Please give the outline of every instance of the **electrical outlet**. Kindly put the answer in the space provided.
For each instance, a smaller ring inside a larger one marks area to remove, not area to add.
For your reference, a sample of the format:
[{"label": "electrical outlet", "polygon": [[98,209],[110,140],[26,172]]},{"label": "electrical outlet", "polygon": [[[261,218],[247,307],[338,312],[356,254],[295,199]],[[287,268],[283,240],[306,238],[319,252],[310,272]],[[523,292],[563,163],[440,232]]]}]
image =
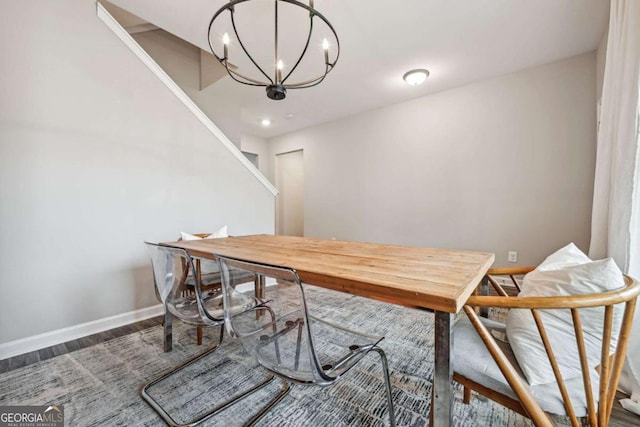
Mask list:
[{"label": "electrical outlet", "polygon": [[507,260],[510,262],[517,262],[518,255],[516,251],[508,251],[508,255]]}]

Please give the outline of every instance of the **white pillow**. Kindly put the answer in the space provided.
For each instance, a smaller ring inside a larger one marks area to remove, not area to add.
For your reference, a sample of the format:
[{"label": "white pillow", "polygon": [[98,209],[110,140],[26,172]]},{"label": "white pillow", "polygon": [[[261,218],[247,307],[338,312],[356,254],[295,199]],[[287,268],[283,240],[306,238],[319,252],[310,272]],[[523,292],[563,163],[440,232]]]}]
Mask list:
[{"label": "white pillow", "polygon": [[226,225],[207,236],[206,238],[224,238],[229,237],[228,232],[228,226]]},{"label": "white pillow", "polygon": [[[219,229],[205,237],[203,237],[207,239],[214,238],[221,238],[228,237],[228,226],[225,225]],[[204,238],[189,233],[181,232],[181,239],[185,241],[189,241],[202,239]]]},{"label": "white pillow", "polygon": [[[520,296],[566,296],[606,292],[624,286],[624,281],[622,273],[611,258],[596,261],[592,261],[573,244],[569,244],[551,255],[537,268],[525,276]],[[530,309],[511,309],[507,318],[507,336],[517,360],[530,385],[538,385],[556,382],[551,366]],[[565,381],[582,375],[579,355],[571,313],[569,309],[539,310],[539,312],[563,377]],[[579,309],[589,365],[593,370],[600,362],[602,333],[604,314],[604,308],[596,308]],[[610,351],[614,352],[617,342],[623,307],[617,305],[614,309],[612,335]]]},{"label": "white pillow", "polygon": [[[219,229],[214,232],[203,238],[189,233],[181,232],[181,239],[184,241],[189,241],[205,239],[216,238],[221,238],[228,237],[228,226],[226,225]],[[219,270],[216,262],[203,259],[201,259],[201,272],[202,276],[210,274],[218,273]]]},{"label": "white pillow", "polygon": [[546,271],[551,270],[557,270],[563,268],[587,263],[593,261],[585,254],[573,243],[569,243],[569,244],[550,255],[535,269],[538,270]]}]

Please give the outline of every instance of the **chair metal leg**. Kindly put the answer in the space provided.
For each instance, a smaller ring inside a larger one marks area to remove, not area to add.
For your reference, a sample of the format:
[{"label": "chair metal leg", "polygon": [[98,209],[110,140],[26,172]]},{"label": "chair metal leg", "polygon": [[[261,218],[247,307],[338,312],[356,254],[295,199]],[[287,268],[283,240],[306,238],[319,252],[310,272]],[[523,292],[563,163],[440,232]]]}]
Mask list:
[{"label": "chair metal leg", "polygon": [[222,343],[224,336],[225,331],[225,327],[224,324],[220,326],[220,331],[219,344]]},{"label": "chair metal leg", "polygon": [[300,357],[301,346],[301,342],[304,322],[303,323],[302,319],[297,319],[299,320],[298,327],[298,332],[296,344],[296,350],[295,359],[294,370],[298,370]]},{"label": "chair metal leg", "polygon": [[376,346],[371,349],[377,352],[381,359],[383,369],[387,400],[388,400],[389,414],[390,426],[395,427],[396,426],[394,409],[390,379],[388,364],[387,360],[386,355],[382,349]]},{"label": "chair metal leg", "polygon": [[[270,314],[272,321],[272,328],[274,335],[275,341],[274,339],[275,352],[278,364],[282,363],[281,362],[281,359],[279,346],[278,339],[278,333],[275,313],[274,312],[272,308],[266,305],[262,307],[267,310]],[[263,279],[263,276],[259,276],[262,277]]]},{"label": "chair metal leg", "polygon": [[281,390],[267,405],[263,406],[261,410],[255,415],[246,423],[243,425],[246,427],[252,427],[257,423],[276,405],[289,393],[290,389],[290,385],[285,382]]},{"label": "chair metal leg", "polygon": [[141,390],[141,394],[144,400],[162,417],[165,422],[171,426],[192,426],[202,421],[201,419],[195,420],[185,424],[178,424],[148,393],[149,389],[158,383],[196,362],[219,348],[219,344],[216,345],[204,352],[186,361],[182,364],[165,373],[144,386]]},{"label": "chair metal leg", "polygon": [[163,324],[164,326],[164,352],[168,352],[172,351],[172,321],[173,317],[165,305],[165,311]]},{"label": "chair metal leg", "polygon": [[[224,326],[221,326],[220,340],[216,345],[188,360],[145,385],[141,390],[141,394],[143,398],[161,417],[167,424],[173,427],[192,427],[212,417],[255,392],[263,388],[276,379],[276,376],[271,374],[264,380],[249,389],[213,408],[209,411],[194,419],[182,424],[176,422],[169,413],[165,411],[159,403],[154,400],[148,392],[149,389],[160,382],[184,369],[215,351],[221,344],[224,334]],[[253,417],[246,425],[252,425],[261,419],[267,412],[287,395],[290,389],[289,384],[285,382],[279,393]]]}]

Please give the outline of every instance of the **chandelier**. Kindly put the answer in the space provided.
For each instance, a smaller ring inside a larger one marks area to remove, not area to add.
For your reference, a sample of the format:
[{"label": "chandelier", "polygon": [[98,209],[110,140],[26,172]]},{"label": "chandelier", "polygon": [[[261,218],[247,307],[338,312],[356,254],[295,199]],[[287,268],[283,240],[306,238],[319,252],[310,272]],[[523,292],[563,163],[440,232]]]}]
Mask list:
[{"label": "chandelier", "polygon": [[340,48],[338,37],[331,23],[314,8],[314,1],[310,0],[308,5],[296,0],[232,0],[219,9],[212,17],[208,29],[208,42],[212,53],[225,68],[231,78],[240,83],[252,86],[265,87],[267,96],[274,100],[281,100],[285,98],[288,89],[308,88],[318,85],[335,66],[339,56]]}]

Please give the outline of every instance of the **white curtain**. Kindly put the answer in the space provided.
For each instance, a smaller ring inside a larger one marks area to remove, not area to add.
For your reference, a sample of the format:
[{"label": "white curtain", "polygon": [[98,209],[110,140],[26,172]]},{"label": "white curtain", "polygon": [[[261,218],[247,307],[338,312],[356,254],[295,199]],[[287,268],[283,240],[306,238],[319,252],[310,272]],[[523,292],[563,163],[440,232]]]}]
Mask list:
[{"label": "white curtain", "polygon": [[[640,158],[639,133],[640,113],[639,97],[640,93],[640,0],[611,0],[611,7],[598,135],[590,253],[591,258],[611,256],[625,272],[640,280]],[[640,414],[640,306],[636,313],[627,359],[620,385],[622,389],[633,395],[632,399],[622,402],[625,407]]]}]

